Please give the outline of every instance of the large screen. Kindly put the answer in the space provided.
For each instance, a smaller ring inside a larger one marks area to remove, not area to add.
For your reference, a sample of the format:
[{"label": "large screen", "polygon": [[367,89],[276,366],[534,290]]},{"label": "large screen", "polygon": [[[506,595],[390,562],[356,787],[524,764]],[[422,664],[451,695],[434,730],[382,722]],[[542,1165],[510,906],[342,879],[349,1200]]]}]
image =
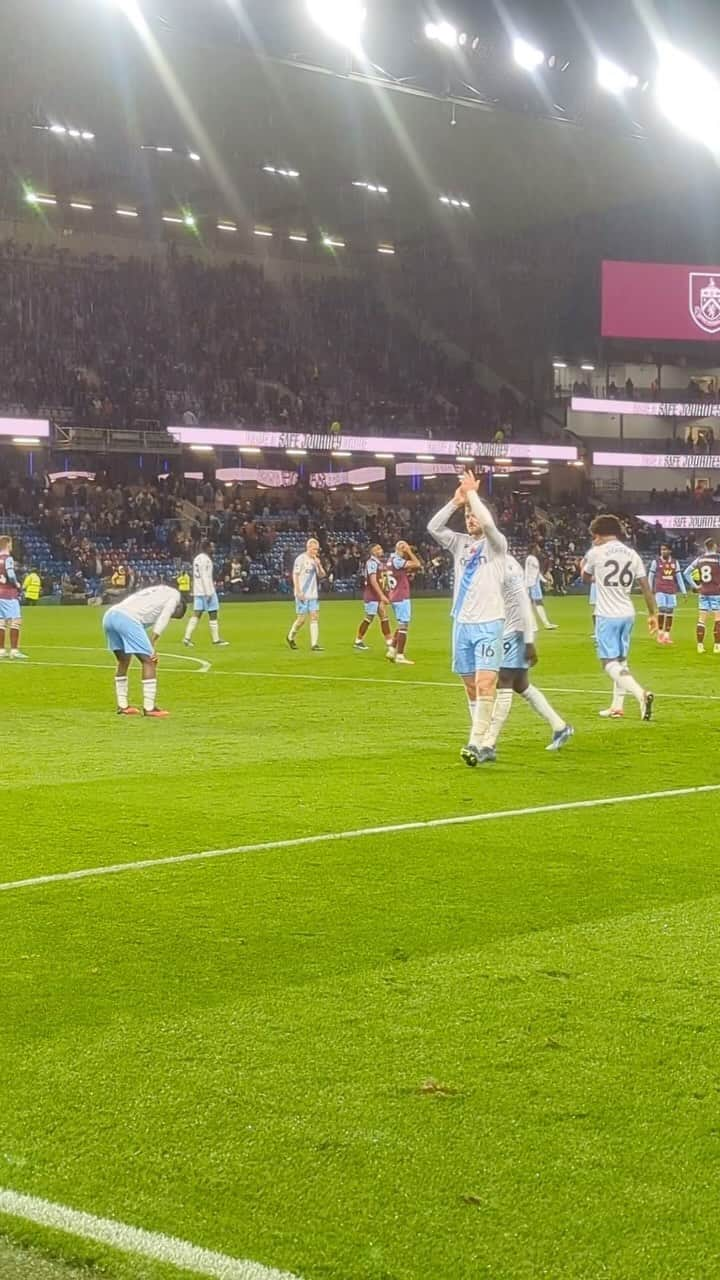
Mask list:
[{"label": "large screen", "polygon": [[602,336],[609,338],[712,341],[720,339],[720,266],[696,266],[690,265],[604,261],[602,265]]}]

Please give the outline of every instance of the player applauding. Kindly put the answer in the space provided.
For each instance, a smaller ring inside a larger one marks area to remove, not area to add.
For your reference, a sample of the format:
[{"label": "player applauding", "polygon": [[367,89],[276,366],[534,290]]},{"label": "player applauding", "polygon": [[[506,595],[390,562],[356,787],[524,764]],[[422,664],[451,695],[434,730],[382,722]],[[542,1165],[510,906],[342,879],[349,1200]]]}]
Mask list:
[{"label": "player applauding", "polygon": [[649,614],[648,623],[651,634],[656,634],[658,625],[655,600],[650,587],[643,562],[636,551],[621,541],[622,526],[618,518],[612,515],[597,516],[590,526],[593,544],[583,560],[583,577],[586,582],[595,581],[597,590],[596,643],[598,656],[618,692],[634,696],[639,704],[643,721],[652,719],[654,695],[641,687],[630,673],[627,661],[635,618],[632,590],[636,580],[643,594]]},{"label": "player applauding", "polygon": [[320,558],[320,545],[317,539],[311,537],[306,544],[306,550],[295,559],[293,570],[293,583],[296,611],[296,618],[287,636],[287,643],[292,650],[297,649],[296,636],[309,616],[310,622],[310,638],[312,651],[322,652],[319,640],[319,582],[327,576]]},{"label": "player applauding", "polygon": [[413,661],[406,657],[405,650],[412,613],[411,594],[411,575],[419,571],[422,566],[406,541],[399,541],[394,551],[387,560],[383,577],[383,585],[395,615],[396,627],[391,643],[387,649],[387,658],[399,665],[414,665]]},{"label": "player applauding", "polygon": [[672,645],[671,633],[677,601],[677,590],[684,596],[687,592],[679,563],[673,556],[670,547],[664,544],[660,549],[660,556],[652,561],[649,572],[649,582],[651,588],[655,593],[659,617],[657,639],[659,644]]},{"label": "player applauding", "polygon": [[375,544],[370,549],[370,554],[365,563],[363,589],[364,617],[358,629],[353,647],[357,650],[365,651],[369,648],[365,641],[365,636],[375,617],[379,616],[383,635],[388,646],[391,642],[391,628],[387,612],[389,601],[382,584],[384,560],[384,550],[380,544]]},{"label": "player applauding", "polygon": [[[453,670],[464,681],[470,709],[472,725],[469,743],[462,750],[461,757],[471,768],[477,765],[492,715],[502,656],[502,642],[506,610],[503,589],[506,567],[507,540],[497,527],[492,513],[478,496],[479,482],[472,472],[466,470],[454,497],[428,524],[428,531],[438,543],[452,554],[454,563],[453,636]],[[454,513],[464,507],[466,533],[453,533],[447,526]]]},{"label": "player applauding", "polygon": [[704,552],[691,563],[685,571],[685,577],[688,582],[699,594],[699,613],[696,631],[697,647],[699,653],[704,653],[707,618],[712,614],[714,625],[714,653],[720,653],[720,556],[717,542],[710,537],[704,543]]}]

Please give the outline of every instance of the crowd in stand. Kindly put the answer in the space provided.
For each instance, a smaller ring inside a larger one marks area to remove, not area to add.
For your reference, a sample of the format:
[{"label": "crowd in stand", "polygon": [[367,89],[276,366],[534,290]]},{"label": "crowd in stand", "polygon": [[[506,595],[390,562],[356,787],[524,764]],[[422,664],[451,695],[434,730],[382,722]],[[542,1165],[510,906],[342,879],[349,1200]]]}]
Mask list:
[{"label": "crowd in stand", "polygon": [[41,255],[7,242],[0,249],[0,404],[85,426],[113,428],[184,421],[248,423],[302,429],[441,434],[471,432],[489,438],[503,425],[506,435],[527,425],[528,414],[508,387],[492,394],[475,383],[469,362],[447,356],[438,342],[422,339],[405,313],[383,300],[373,279],[346,276],[312,281],[296,278],[279,287],[265,279],[262,269],[244,262],[215,266],[170,251],[162,263],[137,259],[80,258],[52,249]]},{"label": "crowd in stand", "polygon": [[[319,538],[331,591],[356,592],[367,548],[377,542],[388,550],[402,537],[415,547],[424,568],[416,583],[419,590],[451,590],[451,561],[429,537],[426,526],[442,495],[429,487],[420,492],[401,491],[392,505],[361,505],[354,493],[345,498],[321,490],[303,489],[253,492],[215,482],[174,477],[152,483],[115,484],[99,473],[94,481],[12,477],[0,482],[0,520],[22,517],[29,527],[44,540],[54,567],[43,584],[47,592],[62,580],[64,594],[83,593],[95,597],[111,586],[139,587],[160,580],[173,581],[191,562],[202,540],[209,538],[214,545],[218,582],[228,594],[289,593],[293,558],[309,533]],[[602,506],[595,499],[548,504],[517,490],[493,494],[498,523],[507,535],[511,550],[522,559],[531,545],[540,546],[544,568],[556,591],[563,592],[577,582],[579,562],[588,545],[589,522]],[[663,531],[628,513],[623,515],[627,538],[645,554],[656,550]],[[655,494],[656,505],[645,503],[649,510],[670,508],[671,494]],[[695,539],[691,534],[676,540],[679,552],[691,554]]]}]

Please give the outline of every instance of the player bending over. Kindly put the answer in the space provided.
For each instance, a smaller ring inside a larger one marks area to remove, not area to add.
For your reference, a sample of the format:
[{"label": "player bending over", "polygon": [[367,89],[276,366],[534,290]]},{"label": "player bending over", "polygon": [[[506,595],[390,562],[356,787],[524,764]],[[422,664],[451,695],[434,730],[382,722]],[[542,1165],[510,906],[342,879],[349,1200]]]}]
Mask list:
[{"label": "player bending over", "polygon": [[193,647],[192,636],[203,613],[207,612],[212,641],[215,646],[227,647],[228,643],[220,638],[218,617],[219,603],[214,580],[214,567],[210,554],[212,550],[212,543],[206,541],[201,544],[201,552],[193,559],[193,585],[194,609],[188,621],[183,642],[186,647]]},{"label": "player bending over", "polygon": [[502,663],[499,674],[498,685],[491,721],[477,760],[478,764],[496,762],[496,745],[510,712],[514,693],[523,699],[549,724],[553,737],[545,750],[556,751],[562,748],[574,734],[574,729],[557,714],[541,691],[529,682],[528,669],[537,663],[537,654],[534,642],[535,630],[531,604],[522,567],[511,554],[506,556],[506,572],[503,584],[506,613],[502,652]]},{"label": "player bending over", "polygon": [[383,585],[395,615],[396,629],[391,642],[387,649],[387,659],[399,665],[414,665],[413,661],[406,657],[405,651],[412,614],[411,589],[411,575],[422,569],[421,562],[414,554],[406,541],[398,541],[395,550],[388,558],[383,575]]},{"label": "player bending over", "polygon": [[[500,667],[505,614],[503,587],[506,563],[507,541],[496,525],[492,513],[478,496],[479,482],[472,472],[465,471],[454,497],[428,524],[428,531],[437,543],[452,554],[454,563],[453,636],[453,671],[462,678],[466,690],[471,718],[470,742],[461,750],[461,758],[471,767],[476,766],[491,721]],[[466,533],[453,533],[447,526],[455,511],[465,506]]]},{"label": "player bending over", "polygon": [[525,562],[525,583],[533,606],[538,617],[546,629],[557,629],[557,625],[550,622],[543,603],[543,576],[541,570],[540,560],[541,548],[536,544],[531,547]]},{"label": "player bending over", "polygon": [[12,553],[12,538],[3,535],[0,539],[0,659],[6,658],[6,630],[9,626],[10,638],[10,659],[23,659],[27,656],[19,649],[20,630],[22,621],[20,604],[21,584],[17,574]]},{"label": "player bending over", "polygon": [[714,654],[720,653],[720,556],[717,542],[709,537],[704,543],[704,552],[691,563],[685,571],[685,578],[691,587],[699,593],[699,611],[696,631],[697,647],[698,653],[704,653],[707,620],[712,614],[714,627]]},{"label": "player bending over", "polygon": [[[172,618],[183,619],[187,607],[178,590],[168,586],[162,585],[143,589],[110,608],[104,615],[102,623],[108,646],[117,659],[115,686],[118,715],[136,716],[142,713],[128,704],[128,671],[133,655],[140,662],[142,669],[143,714],[148,717],[165,718],[170,714],[156,706],[158,657],[155,646]],[[151,637],[147,633],[147,627],[152,627]]]},{"label": "player bending over", "polygon": [[660,549],[660,556],[652,561],[649,572],[649,581],[651,589],[655,594],[658,613],[658,626],[657,639],[659,644],[672,645],[671,633],[677,602],[677,589],[684,596],[687,592],[680,565],[673,555],[670,547],[664,543]]},{"label": "player bending over", "polygon": [[376,544],[370,548],[370,555],[365,563],[363,592],[364,610],[364,617],[358,629],[353,647],[357,650],[365,651],[369,648],[364,638],[375,617],[379,617],[383,636],[388,647],[392,641],[391,627],[387,612],[389,601],[382,585],[384,550],[380,544]]},{"label": "player bending over", "polygon": [[600,515],[590,525],[593,545],[583,559],[583,576],[586,583],[595,580],[597,593],[596,631],[595,636],[598,655],[606,672],[614,684],[615,696],[612,709],[623,711],[620,695],[632,694],[638,702],[643,721],[652,719],[654,694],[643,689],[630,673],[627,662],[635,616],[635,611],[631,593],[636,580],[642,592],[648,609],[648,626],[651,634],[656,634],[658,625],[655,599],[649,584],[644,564],[636,551],[621,541],[622,527],[618,518],[611,515]]},{"label": "player bending over", "polygon": [[293,583],[296,611],[297,615],[287,637],[287,643],[291,649],[297,650],[296,637],[309,616],[310,622],[310,638],[312,651],[322,652],[319,640],[319,582],[327,576],[320,559],[320,545],[317,539],[311,537],[306,544],[306,550],[295,559],[293,570]]}]

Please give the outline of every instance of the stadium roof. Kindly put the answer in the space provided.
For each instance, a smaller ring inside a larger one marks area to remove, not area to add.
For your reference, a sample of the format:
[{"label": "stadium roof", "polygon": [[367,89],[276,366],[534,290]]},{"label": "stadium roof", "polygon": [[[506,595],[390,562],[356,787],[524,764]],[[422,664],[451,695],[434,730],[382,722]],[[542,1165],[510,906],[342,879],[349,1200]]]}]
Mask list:
[{"label": "stadium roof", "polygon": [[[20,197],[22,184],[81,201],[175,210],[285,229],[314,229],[337,235],[400,244],[444,229],[450,242],[511,231],[561,216],[653,196],[667,188],[669,164],[677,185],[707,170],[706,154],[664,133],[662,148],[630,136],[629,122],[603,116],[567,122],[520,97],[500,106],[491,94],[474,94],[432,67],[409,34],[417,28],[416,6],[399,4],[391,28],[409,33],[401,62],[414,61],[420,69],[408,84],[350,73],[351,65],[338,51],[319,61],[317,39],[290,0],[268,0],[255,7],[260,27],[239,31],[231,0],[166,0],[159,18],[156,3],[147,3],[141,28],[130,23],[117,0],[3,0],[0,37],[9,64],[0,86],[0,148],[9,200]],[[94,134],[87,142],[35,126],[44,124]],[[446,96],[437,93],[436,73],[445,78]],[[363,181],[387,193],[352,185]]]}]

